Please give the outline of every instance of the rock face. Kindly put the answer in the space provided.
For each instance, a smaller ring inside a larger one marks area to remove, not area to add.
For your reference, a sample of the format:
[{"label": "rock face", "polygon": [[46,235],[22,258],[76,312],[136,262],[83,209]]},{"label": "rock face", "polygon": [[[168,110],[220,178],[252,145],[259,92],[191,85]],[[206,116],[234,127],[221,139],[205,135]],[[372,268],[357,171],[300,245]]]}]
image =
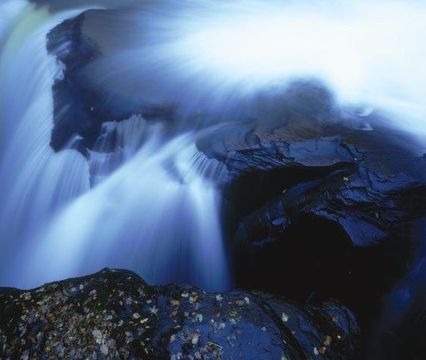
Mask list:
[{"label": "rock face", "polygon": [[51,137],[51,145],[53,149],[57,150],[61,149],[71,141],[73,137],[78,136],[83,140],[83,143],[78,145],[80,149],[93,143],[94,139],[98,134],[100,130],[101,123],[97,118],[98,109],[93,106],[97,96],[84,87],[79,80],[79,70],[97,56],[99,52],[95,45],[88,42],[83,38],[80,30],[84,19],[84,14],[77,17],[65,21],[57,27],[55,32],[51,32],[48,36],[47,47],[48,51],[56,55],[58,64],[62,67],[62,74],[55,82],[53,87],[54,103],[54,126]]},{"label": "rock face", "polygon": [[51,137],[51,147],[56,151],[71,146],[86,155],[88,149],[92,149],[101,134],[102,123],[125,120],[135,114],[139,114],[147,120],[170,120],[173,116],[173,107],[165,104],[153,104],[143,100],[130,101],[127,96],[121,96],[119,92],[114,94],[106,93],[102,87],[90,81],[87,76],[94,70],[88,67],[102,57],[112,56],[96,37],[104,36],[109,40],[117,35],[111,30],[110,23],[125,21],[119,16],[124,16],[127,11],[101,10],[89,10],[60,24],[50,31],[47,37],[47,48],[49,53],[56,58],[58,65],[62,71],[53,86],[54,114],[54,125]]},{"label": "rock face", "polygon": [[197,359],[356,359],[358,342],[358,328],[351,311],[332,300],[319,306],[299,306],[280,298],[262,293],[235,291],[227,293],[206,293],[195,287],[174,285],[150,287],[137,275],[129,271],[105,269],[98,273],[85,277],[47,284],[40,288],[28,291],[13,289],[0,289],[0,357],[4,359],[24,358],[86,358]]},{"label": "rock face", "polygon": [[[424,149],[409,135],[392,127],[388,121],[378,113],[356,115],[358,111],[336,107],[327,96],[292,96],[296,93],[307,94],[314,92],[316,86],[306,82],[291,85],[275,105],[279,115],[272,118],[264,110],[253,121],[226,126],[214,135],[199,141],[198,146],[208,157],[221,164],[221,184],[226,200],[225,211],[228,211],[230,244],[233,249],[233,264],[237,285],[246,288],[260,288],[300,300],[336,297],[355,310],[363,326],[379,314],[383,298],[414,266],[418,245],[411,235],[413,224],[426,215],[426,178]],[[279,272],[281,281],[275,280]]]},{"label": "rock face", "polygon": [[[199,143],[200,150],[223,163],[228,173],[222,181],[231,188],[229,192],[234,200],[242,201],[242,196],[251,195],[240,211],[245,213],[237,233],[238,241],[254,242],[258,244],[275,240],[288,225],[303,214],[318,216],[338,223],[345,231],[355,246],[370,246],[384,238],[401,223],[422,217],[426,211],[426,175],[424,171],[426,159],[417,148],[416,153],[407,147],[413,140],[403,134],[382,127],[374,128],[370,131],[347,127],[343,118],[342,125],[335,124],[322,127],[314,122],[309,125],[309,116],[298,126],[297,119],[285,121],[276,127],[263,123],[261,118],[257,124],[234,125]],[[250,187],[254,194],[243,193]],[[296,125],[290,125],[294,120]]]}]

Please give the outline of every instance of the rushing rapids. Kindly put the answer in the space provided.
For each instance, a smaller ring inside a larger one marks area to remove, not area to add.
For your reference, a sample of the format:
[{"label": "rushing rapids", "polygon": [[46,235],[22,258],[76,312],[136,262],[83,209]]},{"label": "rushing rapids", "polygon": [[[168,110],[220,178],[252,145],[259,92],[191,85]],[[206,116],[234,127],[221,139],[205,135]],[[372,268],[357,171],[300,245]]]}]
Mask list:
[{"label": "rushing rapids", "polygon": [[[3,0],[0,5],[0,299],[0,356],[44,357],[54,354],[85,354],[96,357],[108,354],[153,354],[153,358],[202,358],[267,358],[271,356],[292,359],[358,358],[373,359],[420,359],[426,354],[424,307],[426,295],[425,235],[426,229],[426,85],[425,4],[421,1],[283,1],[71,0]],[[127,270],[108,270],[86,277],[104,267],[124,268],[137,273],[151,285]],[[49,281],[54,283],[26,292],[5,287],[31,288]],[[92,321],[91,314],[111,312]],[[110,331],[126,323],[118,334]],[[70,337],[68,330],[80,333]]]},{"label": "rushing rapids", "polygon": [[[426,10],[420,3],[405,4],[399,1],[371,6],[366,2],[350,2],[338,7],[316,4],[283,4],[273,1],[267,6],[255,1],[249,3],[189,3],[184,6],[176,1],[140,4],[134,1],[102,1],[66,3],[62,2],[9,0],[1,4],[0,113],[1,117],[0,168],[1,188],[0,231],[1,239],[0,281],[5,285],[28,287],[47,281],[93,272],[103,266],[125,267],[140,272],[149,282],[189,281],[210,289],[227,289],[230,284],[224,238],[221,197],[216,183],[223,169],[219,160],[208,159],[196,147],[197,142],[210,136],[217,122],[243,121],[259,115],[272,123],[285,115],[279,104],[282,91],[292,107],[300,94],[287,87],[296,78],[316,78],[332,89],[330,96],[314,85],[314,96],[329,96],[329,109],[317,108],[320,121],[331,122],[340,116],[341,104],[356,105],[356,116],[367,119],[358,127],[364,131],[373,130],[368,118],[375,108],[393,115],[393,126],[410,130],[416,125],[415,135],[422,137],[426,77],[421,70],[414,72],[406,67],[406,58],[422,63],[425,49],[412,38],[413,33],[422,33]],[[394,29],[392,20],[396,13],[405,26]],[[394,50],[404,44],[404,53]],[[317,111],[315,100],[309,111]],[[375,26],[373,19],[382,16]]]},{"label": "rushing rapids", "polygon": [[[2,129],[2,152],[0,172],[2,181],[0,224],[2,255],[0,277],[3,285],[30,287],[52,280],[82,274],[113,264],[117,267],[131,268],[145,274],[146,278],[156,283],[176,281],[190,281],[204,287],[217,290],[226,289],[229,285],[226,261],[218,210],[221,205],[215,187],[203,176],[198,153],[194,144],[198,136],[190,132],[171,139],[166,139],[160,126],[149,125],[138,115],[118,124],[113,122],[104,125],[105,132],[117,131],[121,141],[115,144],[106,136],[87,159],[72,149],[72,140],[64,151],[55,153],[50,146],[50,138],[53,125],[52,85],[61,75],[62,70],[53,56],[48,54],[45,44],[47,32],[60,22],[76,14],[73,10],[50,15],[46,9],[23,4],[20,8],[12,1],[1,6],[9,11],[9,26],[3,30],[6,39],[3,45],[0,69],[0,82]],[[113,160],[102,151],[112,146],[117,154]]]}]

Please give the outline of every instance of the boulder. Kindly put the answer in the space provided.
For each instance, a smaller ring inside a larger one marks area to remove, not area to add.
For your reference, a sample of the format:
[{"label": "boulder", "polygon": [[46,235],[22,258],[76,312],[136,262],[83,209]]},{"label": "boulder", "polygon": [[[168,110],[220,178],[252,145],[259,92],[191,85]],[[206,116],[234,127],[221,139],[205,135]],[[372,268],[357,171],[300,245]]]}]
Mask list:
[{"label": "boulder", "polygon": [[336,359],[355,359],[358,351],[358,326],[350,310],[335,301],[327,301],[320,305],[297,304],[276,296],[258,292],[235,291],[224,293],[207,293],[195,287],[184,285],[150,286],[134,273],[123,270],[105,269],[93,275],[51,283],[29,291],[4,288],[0,290],[0,358],[91,358],[95,359],[118,358],[149,359]]},{"label": "boulder", "polygon": [[282,294],[298,301],[317,300],[336,297],[355,311],[367,337],[370,324],[380,312],[384,294],[390,292],[397,282],[408,273],[416,256],[416,246],[411,237],[412,225],[426,214],[426,180],[424,148],[413,136],[400,129],[378,111],[366,113],[362,110],[337,106],[326,91],[318,91],[318,84],[307,81],[292,83],[279,97],[275,97],[274,113],[281,116],[270,117],[264,106],[251,121],[239,122],[224,125],[208,137],[198,140],[198,147],[221,172],[217,179],[225,199],[224,210],[236,285],[248,289],[260,289]]}]

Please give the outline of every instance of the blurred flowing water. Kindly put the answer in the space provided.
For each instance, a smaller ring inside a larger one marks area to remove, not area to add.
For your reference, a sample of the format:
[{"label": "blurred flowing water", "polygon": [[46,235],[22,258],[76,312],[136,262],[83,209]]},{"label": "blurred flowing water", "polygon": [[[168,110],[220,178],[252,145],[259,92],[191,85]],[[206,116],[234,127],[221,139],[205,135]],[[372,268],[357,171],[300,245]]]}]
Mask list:
[{"label": "blurred flowing water", "polygon": [[[219,217],[220,200],[215,187],[203,174],[202,157],[195,148],[196,134],[191,132],[167,137],[161,125],[147,124],[144,119],[136,115],[120,123],[112,122],[104,124],[104,134],[87,159],[70,147],[55,154],[49,145],[53,121],[52,83],[61,73],[61,69],[46,49],[46,34],[53,26],[79,12],[70,11],[51,14],[44,8],[36,8],[22,2],[10,1],[0,5],[2,24],[0,38],[5,39],[1,50],[0,79],[1,154],[0,173],[1,184],[0,203],[0,285],[5,286],[32,287],[48,281],[86,274],[107,266],[131,269],[140,273],[147,281],[155,283],[190,282],[211,290],[226,289],[229,285],[226,260]],[[107,134],[113,129],[118,135],[114,151],[107,156],[103,149],[112,145]]]},{"label": "blurred flowing water", "polygon": [[[128,268],[137,271],[149,282],[188,281],[209,289],[225,289],[230,286],[220,218],[220,197],[210,173],[220,173],[221,167],[198,152],[195,145],[200,136],[209,136],[209,129],[195,130],[208,124],[250,117],[259,111],[264,118],[280,106],[274,96],[295,79],[316,79],[329,88],[338,105],[358,107],[360,116],[368,117],[375,109],[391,118],[395,126],[411,132],[424,144],[426,107],[426,43],[417,40],[426,37],[426,5],[420,0],[408,2],[400,0],[370,2],[366,0],[331,1],[204,1],[74,0],[2,0],[0,7],[0,285],[30,287],[51,280],[93,272],[104,266]],[[177,104],[180,123],[172,133],[161,124],[150,123],[136,114],[121,122],[111,121],[103,124],[102,135],[86,158],[73,148],[78,139],[71,139],[66,149],[54,153],[50,146],[53,118],[52,84],[62,75],[61,65],[46,51],[46,33],[60,23],[90,8],[121,8],[119,12],[87,15],[82,30],[89,38],[94,39],[102,54],[80,70],[90,90],[104,94],[110,108],[121,106],[136,110],[142,98],[154,104]],[[264,95],[267,101],[257,109],[256,101]]]}]

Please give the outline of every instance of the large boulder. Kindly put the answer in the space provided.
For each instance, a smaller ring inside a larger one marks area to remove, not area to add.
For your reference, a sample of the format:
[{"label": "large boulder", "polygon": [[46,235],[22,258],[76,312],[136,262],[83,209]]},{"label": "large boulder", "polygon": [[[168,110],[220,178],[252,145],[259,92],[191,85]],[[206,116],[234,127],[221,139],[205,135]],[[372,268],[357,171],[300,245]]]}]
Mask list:
[{"label": "large boulder", "polygon": [[243,288],[256,288],[283,294],[294,299],[321,301],[326,298],[337,297],[356,312],[365,331],[369,329],[372,321],[380,314],[383,298],[414,266],[418,246],[412,238],[412,225],[426,214],[426,180],[424,148],[414,137],[398,128],[378,111],[339,107],[333,101],[332,96],[316,82],[304,81],[291,84],[284,91],[272,94],[261,104],[255,117],[248,121],[224,125],[212,135],[199,141],[197,146],[209,159],[220,175],[217,179],[223,190],[228,234],[236,283]]},{"label": "large boulder", "polygon": [[336,222],[345,230],[355,246],[370,246],[384,238],[401,223],[420,218],[426,213],[426,174],[424,170],[426,163],[425,149],[405,132],[387,126],[382,118],[374,114],[367,118],[348,118],[354,114],[343,113],[331,122],[318,120],[321,113],[318,109],[310,110],[310,102],[302,97],[312,90],[308,84],[293,84],[295,88],[303,87],[304,91],[300,90],[299,105],[305,112],[292,105],[290,96],[282,98],[280,104],[283,109],[282,118],[272,123],[260,117],[250,122],[232,124],[219,129],[216,133],[199,141],[198,146],[207,156],[221,163],[224,169],[220,180],[228,198],[235,202],[234,206],[242,216],[236,236],[238,240],[259,244],[277,239],[288,225],[302,215],[310,214]]},{"label": "large boulder", "polygon": [[149,286],[137,275],[128,271],[106,269],[90,276],[51,283],[34,290],[0,289],[0,358],[35,358],[90,358],[95,359],[118,358],[161,359],[353,359],[357,357],[358,341],[358,328],[353,315],[347,308],[334,301],[329,301],[317,306],[307,304],[299,305],[265,293],[237,291],[226,293],[207,293],[195,287],[181,285]]}]

